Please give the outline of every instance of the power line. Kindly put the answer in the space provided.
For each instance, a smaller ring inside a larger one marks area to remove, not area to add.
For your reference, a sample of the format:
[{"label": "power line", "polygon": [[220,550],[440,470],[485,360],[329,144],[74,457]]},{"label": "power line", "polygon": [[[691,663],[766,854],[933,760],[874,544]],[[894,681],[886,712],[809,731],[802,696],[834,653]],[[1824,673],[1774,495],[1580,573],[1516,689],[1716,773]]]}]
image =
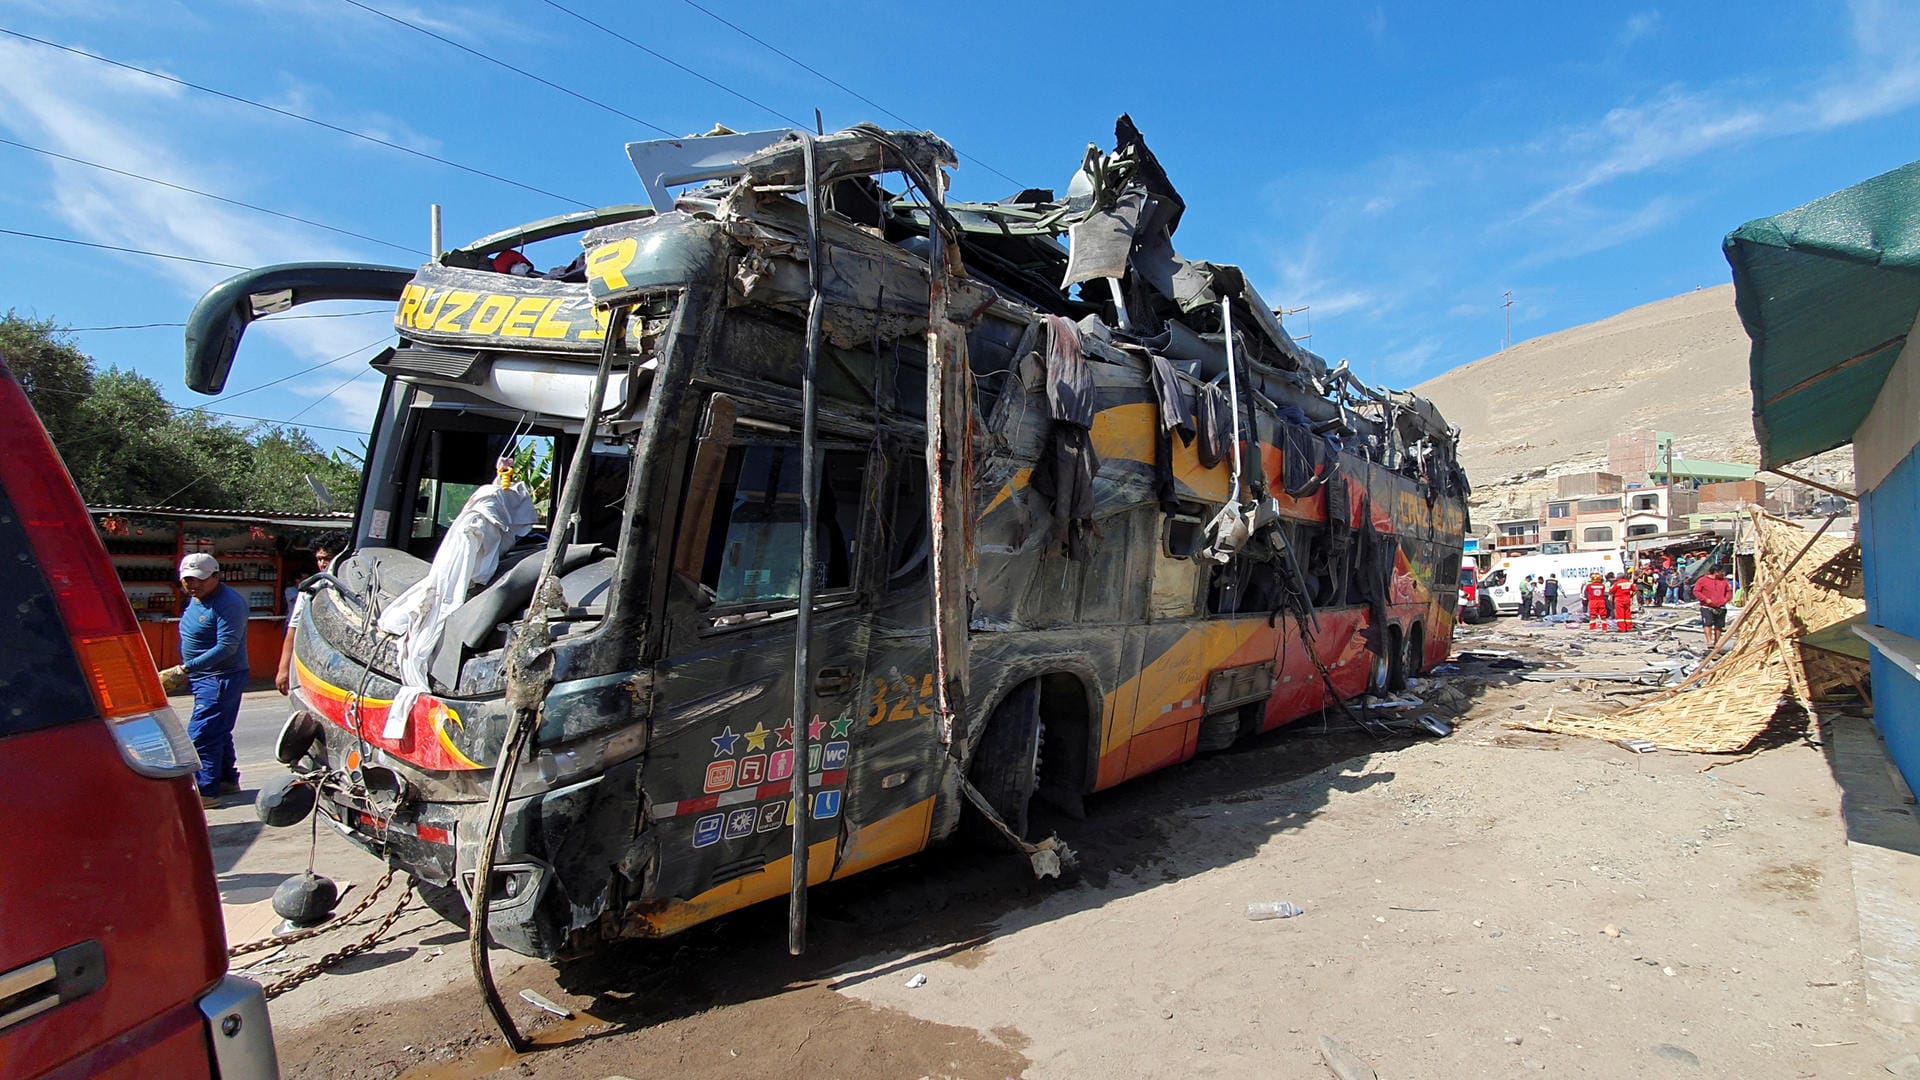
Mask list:
[{"label": "power line", "polygon": [[170,260],[238,270],[248,270],[253,268],[247,266],[174,254],[150,251],[71,238],[26,232],[8,229],[0,229],[0,234],[10,235],[78,246],[114,251]]},{"label": "power line", "polygon": [[[354,435],[366,435],[365,431],[318,424],[294,424],[290,421],[179,405],[163,399],[160,403],[163,407],[178,413],[198,412],[203,415],[242,420],[279,426],[294,426]],[[42,386],[30,391],[35,395],[52,393],[80,397],[89,397],[88,392]],[[238,397],[242,391],[228,397]]]},{"label": "power line", "polygon": [[[183,322],[154,322],[150,323],[71,327],[57,327],[58,332],[69,333],[114,331],[156,328],[184,328],[187,324]],[[388,309],[381,308],[351,312],[298,314],[269,316],[256,319],[253,323],[276,322],[300,319],[324,319],[354,317],[377,314],[389,314]]]},{"label": "power line", "polygon": [[753,98],[730,86],[673,59],[609,27],[563,5],[554,0],[541,0],[546,4],[602,32],[618,39],[646,54],[774,116],[784,120],[796,127],[803,129],[809,127],[807,123]]},{"label": "power line", "polygon": [[358,371],[348,378],[335,386],[325,394],[304,406],[289,417],[284,423],[291,424],[310,410],[329,399],[352,383],[356,381],[373,369],[369,367]]},{"label": "power line", "polygon": [[518,74],[583,102],[651,129],[669,138],[676,137],[674,132],[577,91],[468,46],[408,20],[370,6],[357,0],[342,0],[347,4],[415,31],[514,73]]},{"label": "power line", "polygon": [[[921,128],[900,115],[757,35],[693,0],[682,0],[690,6],[873,108],[889,116],[909,129]],[[960,153],[961,157],[965,158],[1016,186],[1023,186],[1020,181],[973,155]]]},{"label": "power line", "polygon": [[71,46],[63,45],[0,26],[0,33],[163,81],[308,124],[521,189],[591,210],[595,205],[394,142],[261,102],[106,57]]},{"label": "power line", "polygon": [[[262,384],[229,394],[221,395],[218,400],[223,402],[283,383],[306,374],[334,365],[369,349],[383,344],[393,334],[384,334],[373,341],[330,359]],[[192,411],[203,411],[203,407],[194,407]],[[303,409],[297,416],[307,411]]]},{"label": "power line", "polygon": [[120,169],[1,137],[0,143],[61,160],[201,197],[392,248],[417,254],[428,254],[422,250],[294,215],[133,172]]}]

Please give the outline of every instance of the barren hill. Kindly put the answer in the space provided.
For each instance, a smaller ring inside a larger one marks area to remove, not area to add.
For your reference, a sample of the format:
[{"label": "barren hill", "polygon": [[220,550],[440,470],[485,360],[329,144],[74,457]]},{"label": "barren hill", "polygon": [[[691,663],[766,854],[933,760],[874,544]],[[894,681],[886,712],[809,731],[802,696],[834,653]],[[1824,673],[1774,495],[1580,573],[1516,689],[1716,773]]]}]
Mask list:
[{"label": "barren hill", "polygon": [[1529,514],[1560,473],[1604,467],[1609,437],[1644,427],[1674,433],[1677,451],[1688,457],[1738,461],[1757,461],[1747,377],[1749,343],[1734,307],[1732,285],[1721,285],[1650,303],[1599,321],[1536,338],[1452,370],[1413,388],[1433,400],[1462,433],[1461,458],[1474,485],[1475,521],[1483,523],[1512,509]]}]

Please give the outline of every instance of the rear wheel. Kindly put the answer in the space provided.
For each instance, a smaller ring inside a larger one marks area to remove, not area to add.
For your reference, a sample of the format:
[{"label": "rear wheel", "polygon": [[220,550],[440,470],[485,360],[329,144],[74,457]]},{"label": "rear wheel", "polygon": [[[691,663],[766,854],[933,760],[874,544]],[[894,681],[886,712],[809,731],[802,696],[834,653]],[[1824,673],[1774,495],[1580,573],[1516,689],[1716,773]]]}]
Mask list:
[{"label": "rear wheel", "polygon": [[1408,650],[1409,638],[1403,635],[1398,628],[1392,628],[1388,635],[1388,670],[1386,680],[1386,689],[1392,692],[1399,692],[1406,688],[1411,665]]},{"label": "rear wheel", "polygon": [[[1041,690],[1037,681],[1029,681],[1015,688],[996,706],[974,755],[967,777],[1011,831],[1023,838],[1027,837],[1030,805],[1038,783],[1042,729],[1039,707]],[[1005,842],[996,829],[969,807],[962,828],[971,838],[988,843]]]},{"label": "rear wheel", "polygon": [[1383,649],[1370,654],[1369,665],[1368,692],[1378,695],[1388,692],[1392,679],[1399,642],[1397,629],[1389,626],[1382,631]]}]

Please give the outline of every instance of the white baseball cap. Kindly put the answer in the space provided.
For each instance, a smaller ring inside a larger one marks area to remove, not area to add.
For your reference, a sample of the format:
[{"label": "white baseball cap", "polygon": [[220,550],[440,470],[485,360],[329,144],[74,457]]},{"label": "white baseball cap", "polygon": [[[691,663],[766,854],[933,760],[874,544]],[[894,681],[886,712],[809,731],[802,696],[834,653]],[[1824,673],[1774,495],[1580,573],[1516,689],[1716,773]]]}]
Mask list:
[{"label": "white baseball cap", "polygon": [[209,578],[220,571],[219,565],[213,556],[205,553],[193,553],[185,556],[181,561],[179,567],[179,577],[202,579]]}]

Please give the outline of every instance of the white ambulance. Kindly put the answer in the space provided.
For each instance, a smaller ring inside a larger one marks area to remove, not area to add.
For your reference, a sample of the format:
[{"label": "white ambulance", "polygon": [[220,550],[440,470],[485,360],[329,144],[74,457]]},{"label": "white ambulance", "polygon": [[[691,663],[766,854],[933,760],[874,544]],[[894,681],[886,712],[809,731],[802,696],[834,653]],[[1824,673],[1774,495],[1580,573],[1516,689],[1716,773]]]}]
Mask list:
[{"label": "white ambulance", "polygon": [[1565,554],[1535,554],[1496,558],[1481,579],[1482,590],[1492,598],[1497,611],[1503,615],[1517,614],[1520,601],[1519,584],[1530,574],[1535,578],[1535,599],[1538,604],[1543,601],[1542,584],[1548,575],[1558,578],[1560,586],[1558,605],[1559,611],[1583,611],[1582,591],[1592,574],[1621,573],[1628,565],[1622,552],[1616,550],[1576,552]]}]

